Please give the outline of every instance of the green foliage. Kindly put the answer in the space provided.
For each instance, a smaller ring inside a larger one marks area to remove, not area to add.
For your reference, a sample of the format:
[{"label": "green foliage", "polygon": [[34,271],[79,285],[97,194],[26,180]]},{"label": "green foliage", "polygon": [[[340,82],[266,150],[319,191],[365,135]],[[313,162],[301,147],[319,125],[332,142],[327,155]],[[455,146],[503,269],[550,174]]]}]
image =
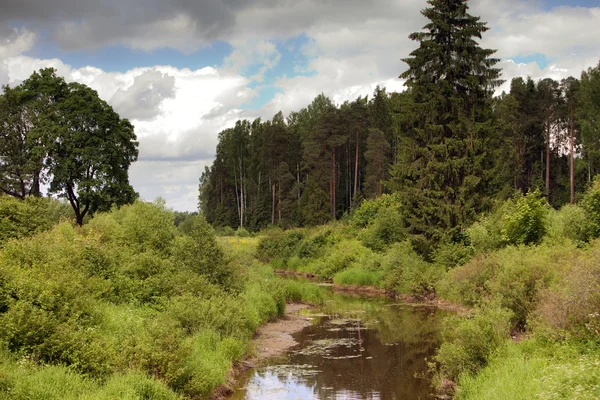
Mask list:
[{"label": "green foliage", "polygon": [[558,211],[550,210],[547,216],[547,234],[544,240],[559,243],[565,239],[568,239],[579,245],[583,245],[589,241],[588,221],[585,210],[581,207],[576,205],[565,205]]},{"label": "green foliage", "polygon": [[239,227],[235,232],[235,236],[238,237],[249,237],[250,235],[250,233],[243,227]]},{"label": "green foliage", "polygon": [[517,201],[514,210],[505,216],[504,225],[502,231],[504,240],[511,244],[524,244],[526,245],[539,243],[546,232],[546,217],[548,210],[548,204],[538,189],[532,192],[528,192],[526,196],[520,197]]},{"label": "green foliage", "polygon": [[600,243],[594,242],[589,250],[582,252],[572,252],[569,257],[561,261],[556,268],[556,277],[552,284],[540,293],[540,299],[533,314],[532,324],[539,334],[555,339],[583,339],[596,340],[600,331],[600,316],[597,312],[600,308],[600,268],[596,262],[600,254]]},{"label": "green foliage", "polygon": [[384,271],[375,271],[360,267],[351,267],[349,268],[337,273],[333,278],[334,283],[340,285],[374,286],[378,287],[382,286]]},{"label": "green foliage", "polygon": [[23,200],[12,197],[0,195],[0,246],[8,240],[13,238],[17,239],[23,237],[32,235],[37,232],[50,228],[52,222],[48,217],[50,201],[46,199],[34,198],[27,198]]},{"label": "green foliage", "polygon": [[491,306],[476,311],[474,316],[468,318],[460,317],[452,317],[445,319],[443,329],[444,341],[435,358],[441,365],[443,372],[451,378],[457,378],[464,374],[472,374],[477,372],[486,365],[491,357],[498,348],[508,340],[510,331],[511,312],[503,308]]},{"label": "green foliage", "polygon": [[519,247],[509,247],[490,255],[477,257],[466,264],[449,271],[438,287],[441,295],[452,300],[459,301],[468,306],[481,306],[493,300],[513,313],[513,327],[522,328],[526,326],[539,301],[540,292],[549,286],[555,275],[555,265],[568,259],[570,253],[574,251],[574,247],[565,245],[548,247],[542,246],[533,248]]},{"label": "green foliage", "polygon": [[477,375],[462,375],[459,381],[459,388],[455,398],[463,400],[490,399],[494,400],[509,399],[525,400],[534,398],[547,399],[574,399],[585,400],[597,398],[600,394],[598,383],[600,376],[597,363],[598,349],[581,349],[577,343],[559,343],[555,344],[538,340],[529,340],[517,344],[507,343],[492,357],[488,365]]},{"label": "green foliage", "polygon": [[600,237],[600,177],[597,177],[594,182],[593,186],[586,192],[581,205],[586,212],[588,235],[594,238]]},{"label": "green foliage", "polygon": [[453,242],[442,242],[435,250],[433,254],[434,262],[445,267],[447,269],[453,268],[457,266],[463,265],[471,259],[474,254],[475,248],[469,244],[465,244],[464,242]]},{"label": "green foliage", "polygon": [[506,343],[489,361],[488,365],[476,375],[465,374],[460,377],[459,384],[459,389],[455,397],[456,399],[469,400],[483,399],[498,400],[508,399],[521,400],[527,400],[539,397],[542,387],[540,379],[548,365],[549,360],[543,357],[526,354],[517,344]]},{"label": "green foliage", "polygon": [[139,201],[131,205],[125,206],[113,212],[113,217],[120,224],[121,234],[118,238],[123,244],[136,250],[141,252],[151,249],[167,253],[175,236],[174,216],[167,208],[163,200],[158,199],[152,204]]},{"label": "green foliage", "polygon": [[364,245],[369,248],[376,251],[382,251],[390,245],[404,240],[407,236],[400,213],[394,208],[381,207],[376,216],[368,227],[360,233],[359,237]]},{"label": "green foliage", "polygon": [[293,280],[283,280],[282,284],[284,288],[286,300],[288,302],[297,303],[304,302],[318,305],[322,304],[324,300],[323,291],[316,283],[310,282],[305,282]]},{"label": "green foliage", "polygon": [[216,241],[213,230],[207,222],[200,216],[196,216],[190,229],[190,234],[186,236],[177,237],[173,243],[172,252],[173,262],[176,267],[189,270],[204,276],[212,283],[218,284],[229,289],[234,289],[235,283],[235,270],[227,263],[222,249]]},{"label": "green foliage", "polygon": [[[234,238],[227,258],[207,222],[200,216],[193,216],[187,234],[176,235],[172,214],[159,201],[153,204],[137,202],[105,214],[98,214],[81,229],[66,221],[51,229],[20,240],[9,240],[0,252],[0,344],[5,347],[6,360],[0,362],[0,394],[7,386],[19,398],[122,398],[131,399],[152,398],[207,397],[216,386],[225,383],[232,365],[245,354],[254,331],[262,323],[282,315],[288,295],[285,286],[270,270],[254,269],[253,248],[257,241],[249,238]],[[320,295],[311,288],[301,292],[301,298],[311,297],[318,301]],[[14,368],[17,359],[27,360],[28,369]],[[19,382],[36,382],[40,384],[27,387]]]},{"label": "green foliage", "polygon": [[381,263],[381,268],[386,272],[385,287],[390,290],[395,290],[401,293],[409,294],[418,297],[426,297],[436,292],[437,281],[443,276],[444,268],[438,265],[429,263],[416,253],[409,242],[395,243],[383,257]]},{"label": "green foliage", "polygon": [[219,227],[215,229],[215,232],[217,236],[223,236],[227,237],[231,236],[235,236],[236,232],[234,229],[229,226],[224,226],[226,227]]},{"label": "green foliage", "polygon": [[352,216],[351,225],[360,228],[366,227],[374,221],[381,209],[386,208],[391,208],[398,211],[400,210],[400,205],[397,196],[386,194],[382,195],[382,196],[372,200],[366,200],[361,203],[358,209],[353,212]]},{"label": "green foliage", "polygon": [[275,232],[272,234],[263,237],[259,242],[257,250],[257,257],[262,260],[279,259],[285,260],[295,254],[297,248],[300,242],[306,237],[302,230],[290,230],[283,232]]},{"label": "green foliage", "polygon": [[492,213],[481,215],[478,220],[469,227],[466,231],[471,245],[477,253],[485,253],[500,249],[506,244],[503,238],[502,232],[504,221],[504,216],[512,212],[515,206],[514,200],[508,200],[498,205]]},{"label": "green foliage", "polygon": [[363,246],[358,240],[354,239],[343,240],[335,244],[323,258],[309,264],[306,268],[306,272],[310,272],[322,279],[332,279],[336,273],[353,266],[364,265],[373,257],[372,251]]}]

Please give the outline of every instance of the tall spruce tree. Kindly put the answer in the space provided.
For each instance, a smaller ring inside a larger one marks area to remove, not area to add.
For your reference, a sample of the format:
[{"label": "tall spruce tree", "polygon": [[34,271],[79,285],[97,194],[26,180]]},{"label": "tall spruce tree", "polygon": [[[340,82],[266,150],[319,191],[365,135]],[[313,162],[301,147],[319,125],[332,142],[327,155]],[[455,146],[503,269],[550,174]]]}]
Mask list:
[{"label": "tall spruce tree", "polygon": [[403,140],[399,162],[395,171],[395,180],[403,200],[406,221],[412,234],[426,239],[425,244],[430,244],[442,238],[444,232],[468,223],[484,205],[487,175],[490,168],[486,159],[486,142],[492,131],[490,120],[490,105],[493,89],[500,84],[500,70],[493,67],[499,60],[491,57],[496,50],[482,49],[477,42],[488,29],[481,19],[468,14],[467,0],[429,0],[429,6],[421,12],[430,21],[424,28],[424,32],[413,33],[409,37],[421,45],[404,60],[408,65],[408,70],[401,75],[414,98],[412,109],[415,119],[415,127],[409,131],[409,140]]}]

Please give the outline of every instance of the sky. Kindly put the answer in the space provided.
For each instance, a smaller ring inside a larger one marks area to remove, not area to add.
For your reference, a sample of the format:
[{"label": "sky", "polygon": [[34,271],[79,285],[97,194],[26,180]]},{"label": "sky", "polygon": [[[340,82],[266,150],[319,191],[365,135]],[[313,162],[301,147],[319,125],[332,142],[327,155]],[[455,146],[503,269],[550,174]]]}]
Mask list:
[{"label": "sky", "polygon": [[[219,131],[234,125],[237,119],[271,118],[280,110],[286,115],[309,104],[316,95],[323,93],[338,103],[371,93],[377,84],[387,87],[388,92],[404,90],[403,82],[398,77],[407,67],[402,61],[417,45],[407,37],[410,33],[421,29],[427,23],[419,12],[428,5],[425,0],[4,0],[0,20],[0,84],[17,85],[35,70],[52,66],[69,82],[76,81],[90,86],[123,117],[131,119],[140,143],[139,158],[130,168],[130,182],[144,201],[162,197],[172,209],[183,211],[196,211],[200,173],[213,161]],[[500,90],[507,89],[512,77],[554,78],[579,77],[582,70],[597,65],[600,58],[600,0],[469,0],[470,14],[481,16],[490,28],[480,43],[482,47],[496,49],[506,83]]]}]

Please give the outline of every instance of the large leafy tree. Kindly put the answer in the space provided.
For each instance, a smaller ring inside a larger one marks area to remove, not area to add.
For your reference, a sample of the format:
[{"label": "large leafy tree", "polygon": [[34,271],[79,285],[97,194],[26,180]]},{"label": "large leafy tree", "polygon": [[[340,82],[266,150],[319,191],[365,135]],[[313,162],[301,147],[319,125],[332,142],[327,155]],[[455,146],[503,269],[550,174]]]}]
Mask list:
[{"label": "large leafy tree", "polygon": [[77,222],[81,225],[85,216],[91,212],[108,210],[112,205],[130,204],[137,196],[128,180],[128,171],[130,164],[136,160],[138,155],[136,136],[132,125],[127,119],[123,119],[104,101],[99,98],[97,92],[84,85],[77,83],[70,83],[65,97],[57,105],[53,113],[47,116],[40,127],[46,134],[47,157],[45,162],[48,174],[51,178],[49,192],[67,198],[74,210]]},{"label": "large leafy tree", "polygon": [[412,111],[415,123],[410,132],[405,132],[409,140],[404,140],[399,162],[395,172],[395,181],[399,188],[408,225],[414,235],[423,235],[428,242],[439,240],[444,231],[466,224],[484,205],[487,173],[490,169],[486,156],[486,143],[492,131],[490,120],[490,105],[493,89],[500,84],[500,70],[494,67],[498,60],[491,57],[495,51],[481,48],[477,41],[488,28],[480,19],[469,14],[466,0],[429,0],[429,6],[421,12],[430,22],[424,27],[424,31],[411,34],[410,38],[420,44],[404,61],[408,64],[408,70],[401,75],[412,94],[414,101]]},{"label": "large leafy tree", "polygon": [[55,112],[57,104],[64,98],[67,90],[67,85],[63,79],[56,75],[56,71],[50,67],[34,73],[21,84],[13,88],[6,86],[0,100],[0,192],[22,199],[28,196],[41,196],[40,186],[45,181],[44,166],[44,161],[47,156],[47,132],[41,128],[44,124],[45,118]]},{"label": "large leafy tree", "polygon": [[136,195],[128,181],[128,170],[131,163],[137,159],[138,149],[133,127],[129,121],[121,118],[107,103],[100,99],[95,91],[84,85],[76,83],[67,84],[51,67],[34,73],[20,85],[14,88],[4,87],[4,93],[0,98],[0,135],[3,139],[0,144],[0,189],[3,193],[23,199],[27,196],[40,196],[42,183],[49,183],[49,192],[67,198],[75,212],[77,221],[81,225],[86,214],[109,209],[114,204],[119,205],[132,202]]}]

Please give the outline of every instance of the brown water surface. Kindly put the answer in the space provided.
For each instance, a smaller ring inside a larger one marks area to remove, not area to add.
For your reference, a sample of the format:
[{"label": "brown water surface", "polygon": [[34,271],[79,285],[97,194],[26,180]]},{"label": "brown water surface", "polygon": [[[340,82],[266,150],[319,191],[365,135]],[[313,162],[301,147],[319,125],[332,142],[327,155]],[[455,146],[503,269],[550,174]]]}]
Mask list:
[{"label": "brown water surface", "polygon": [[427,373],[427,359],[433,355],[440,343],[439,332],[441,317],[444,312],[428,307],[418,307],[394,303],[383,299],[363,298],[331,293],[331,298],[319,313],[311,316],[313,324],[293,336],[299,344],[282,356],[267,360],[262,366],[249,371],[241,381],[231,399],[415,399],[433,399],[430,377]]}]

